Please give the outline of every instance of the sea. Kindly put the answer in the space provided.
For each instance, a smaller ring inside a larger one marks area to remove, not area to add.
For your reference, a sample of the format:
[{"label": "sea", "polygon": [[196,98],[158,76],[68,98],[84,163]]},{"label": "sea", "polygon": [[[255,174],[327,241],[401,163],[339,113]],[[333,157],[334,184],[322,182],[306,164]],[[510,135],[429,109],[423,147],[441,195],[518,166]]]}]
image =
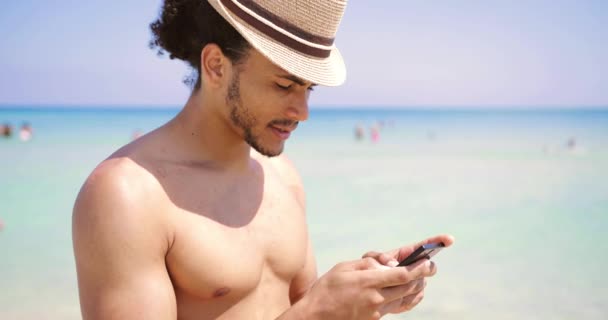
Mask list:
[{"label": "sea", "polygon": [[[424,299],[413,311],[384,318],[388,319],[608,319],[608,108],[533,109],[451,108],[386,108],[371,106],[367,108],[311,108],[310,119],[300,125],[288,141],[285,150],[301,174],[307,194],[307,213],[309,228],[320,275],[339,262],[357,259],[366,252],[390,250],[437,234],[450,233],[457,242],[434,257],[439,272],[428,281]],[[71,210],[80,187],[93,168],[116,149],[132,140],[134,133],[151,131],[176,115],[178,108],[50,107],[1,106],[0,123],[11,123],[15,135],[0,141],[0,320],[52,319],[81,319],[71,238]],[[19,140],[19,126],[27,121],[34,130],[30,141]],[[362,134],[359,140],[355,133],[358,127]],[[371,139],[371,131],[377,132],[376,139]]]}]

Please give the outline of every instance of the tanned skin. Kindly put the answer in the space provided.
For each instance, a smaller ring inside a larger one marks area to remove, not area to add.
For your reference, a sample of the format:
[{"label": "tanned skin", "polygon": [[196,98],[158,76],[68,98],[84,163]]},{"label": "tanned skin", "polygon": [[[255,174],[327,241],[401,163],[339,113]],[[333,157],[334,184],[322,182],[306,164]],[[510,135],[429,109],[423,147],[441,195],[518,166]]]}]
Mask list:
[{"label": "tanned skin", "polygon": [[[396,261],[415,249],[416,244],[386,253],[369,252],[362,259],[340,263],[319,279],[306,225],[305,198],[301,180],[294,167],[282,153],[288,133],[296,129],[298,122],[308,119],[308,98],[313,85],[286,72],[251,48],[242,63],[233,64],[216,44],[208,44],[201,51],[201,88],[193,93],[181,112],[166,124],[120,149],[96,167],[85,182],[76,201],[73,214],[73,238],[83,319],[377,319],[387,313],[400,313],[411,309],[422,300],[426,278],[435,274],[436,266],[425,260],[407,268],[395,267]],[[424,241],[452,243],[451,236],[438,236]]]}]

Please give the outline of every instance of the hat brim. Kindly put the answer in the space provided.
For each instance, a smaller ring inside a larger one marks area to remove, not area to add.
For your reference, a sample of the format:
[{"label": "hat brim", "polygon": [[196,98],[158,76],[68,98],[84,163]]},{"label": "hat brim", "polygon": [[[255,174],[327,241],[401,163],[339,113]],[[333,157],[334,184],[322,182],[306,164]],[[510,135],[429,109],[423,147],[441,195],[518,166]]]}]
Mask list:
[{"label": "hat brim", "polygon": [[252,27],[232,13],[218,0],[207,0],[215,9],[221,15],[258,51],[276,65],[288,72],[298,77],[316,84],[327,86],[338,86],[344,83],[346,76],[346,69],[342,56],[337,48],[333,47],[328,58],[317,58],[303,54],[276,41]]}]

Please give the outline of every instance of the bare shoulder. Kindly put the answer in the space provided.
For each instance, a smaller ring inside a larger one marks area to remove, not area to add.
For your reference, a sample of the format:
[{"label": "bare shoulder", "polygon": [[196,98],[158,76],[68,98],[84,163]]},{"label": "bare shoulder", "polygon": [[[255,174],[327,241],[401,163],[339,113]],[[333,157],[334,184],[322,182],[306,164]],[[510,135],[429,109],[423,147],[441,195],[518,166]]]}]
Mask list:
[{"label": "bare shoulder", "polygon": [[158,214],[160,201],[162,193],[162,188],[155,177],[134,161],[127,157],[114,157],[106,160],[97,166],[87,179],[81,189],[75,203],[73,213],[73,226],[75,232],[79,228],[89,229],[93,228],[111,228],[115,231],[132,228],[152,227],[157,230],[162,227],[162,217]]},{"label": "bare shoulder", "polygon": [[134,161],[127,157],[116,157],[107,159],[98,165],[89,176],[83,185],[79,193],[76,205],[109,206],[123,204],[126,202],[132,202],[143,199],[147,193],[154,192],[155,187],[154,184],[159,184],[152,175]]}]

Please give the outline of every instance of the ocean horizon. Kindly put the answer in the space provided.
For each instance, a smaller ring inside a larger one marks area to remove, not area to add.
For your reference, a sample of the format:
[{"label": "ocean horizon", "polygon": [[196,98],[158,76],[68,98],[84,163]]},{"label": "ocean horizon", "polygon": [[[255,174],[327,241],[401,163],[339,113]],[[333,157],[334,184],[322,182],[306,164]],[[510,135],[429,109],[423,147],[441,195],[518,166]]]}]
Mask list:
[{"label": "ocean horizon", "polygon": [[[310,110],[373,110],[388,111],[392,110],[407,111],[478,111],[482,112],[491,111],[544,111],[551,112],[574,111],[601,111],[608,110],[608,105],[499,105],[332,105],[322,105],[310,104]],[[69,110],[132,110],[172,110],[181,109],[183,105],[174,105],[162,104],[158,105],[142,104],[78,104],[74,103],[66,104],[48,104],[26,103],[0,103],[0,110],[52,110],[56,111]]]}]

